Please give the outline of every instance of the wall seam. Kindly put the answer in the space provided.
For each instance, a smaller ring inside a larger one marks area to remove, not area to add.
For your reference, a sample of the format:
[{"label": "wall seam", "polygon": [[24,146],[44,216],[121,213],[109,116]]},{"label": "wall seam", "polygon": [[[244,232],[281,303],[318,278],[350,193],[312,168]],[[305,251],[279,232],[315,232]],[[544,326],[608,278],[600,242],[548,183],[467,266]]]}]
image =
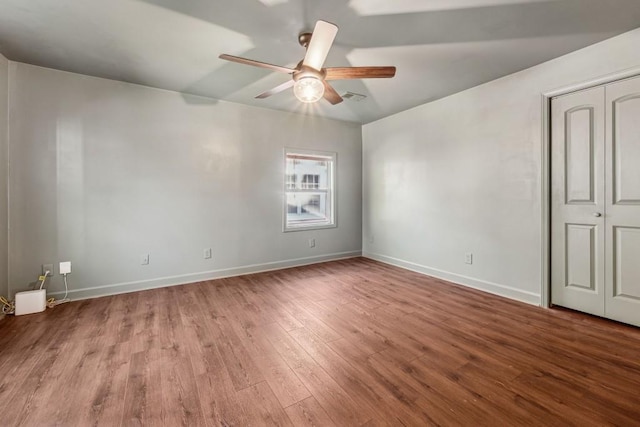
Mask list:
[{"label": "wall seam", "polygon": [[11,88],[12,77],[14,70],[14,62],[10,60],[8,62],[7,83],[7,110],[6,145],[6,184],[6,206],[7,210],[6,223],[2,225],[6,227],[7,245],[6,263],[7,269],[6,273],[7,293],[8,299],[12,294],[11,290],[10,273],[11,269],[10,260],[11,251],[10,246],[11,239],[10,214],[11,199],[10,194],[10,170],[11,166],[10,157],[10,141],[11,113],[12,86]]}]

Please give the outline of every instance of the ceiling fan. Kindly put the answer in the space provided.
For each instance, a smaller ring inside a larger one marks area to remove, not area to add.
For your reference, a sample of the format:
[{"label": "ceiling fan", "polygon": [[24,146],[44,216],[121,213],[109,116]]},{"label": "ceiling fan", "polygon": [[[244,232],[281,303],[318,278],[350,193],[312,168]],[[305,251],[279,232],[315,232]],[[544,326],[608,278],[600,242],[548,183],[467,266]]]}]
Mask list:
[{"label": "ceiling fan", "polygon": [[299,62],[295,68],[290,68],[225,54],[221,54],[219,58],[230,61],[264,68],[292,75],[292,79],[276,87],[257,96],[258,99],[266,98],[292,87],[295,95],[300,101],[309,103],[317,101],[323,97],[334,105],[344,100],[327,81],[333,80],[371,78],[393,78],[397,69],[393,66],[347,67],[335,67],[323,68],[323,64],[332,45],[338,30],[337,26],[328,22],[320,20],[316,23],[313,33],[301,33],[298,38],[299,43],[306,48],[305,58]]}]

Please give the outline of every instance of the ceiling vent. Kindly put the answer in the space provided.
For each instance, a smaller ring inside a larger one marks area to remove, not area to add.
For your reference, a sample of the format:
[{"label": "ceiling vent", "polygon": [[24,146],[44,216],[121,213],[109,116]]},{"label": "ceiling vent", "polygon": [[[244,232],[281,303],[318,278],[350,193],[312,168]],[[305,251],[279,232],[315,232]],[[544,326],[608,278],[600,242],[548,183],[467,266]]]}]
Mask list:
[{"label": "ceiling vent", "polygon": [[341,96],[343,99],[352,101],[359,102],[365,99],[366,97],[365,95],[349,92],[347,92]]}]

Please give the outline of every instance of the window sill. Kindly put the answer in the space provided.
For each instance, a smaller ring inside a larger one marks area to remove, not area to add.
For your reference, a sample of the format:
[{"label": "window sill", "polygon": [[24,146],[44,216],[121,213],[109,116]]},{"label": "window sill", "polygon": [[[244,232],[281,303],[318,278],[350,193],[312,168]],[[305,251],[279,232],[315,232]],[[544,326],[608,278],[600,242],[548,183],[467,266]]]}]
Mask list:
[{"label": "window sill", "polygon": [[286,226],[283,228],[283,232],[289,232],[304,231],[324,229],[334,228],[338,227],[336,223],[331,224],[313,224],[294,226]]}]

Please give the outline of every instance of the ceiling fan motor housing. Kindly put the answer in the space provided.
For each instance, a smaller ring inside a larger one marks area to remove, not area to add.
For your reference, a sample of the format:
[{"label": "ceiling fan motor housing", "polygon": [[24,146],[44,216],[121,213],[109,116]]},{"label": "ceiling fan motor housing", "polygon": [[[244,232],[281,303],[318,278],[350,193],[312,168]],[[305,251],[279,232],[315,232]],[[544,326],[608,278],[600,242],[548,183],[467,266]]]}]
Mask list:
[{"label": "ceiling fan motor housing", "polygon": [[321,70],[317,70],[311,67],[303,65],[300,62],[293,73],[293,81],[297,81],[303,78],[311,77],[320,80],[324,80],[327,72],[323,69]]}]

